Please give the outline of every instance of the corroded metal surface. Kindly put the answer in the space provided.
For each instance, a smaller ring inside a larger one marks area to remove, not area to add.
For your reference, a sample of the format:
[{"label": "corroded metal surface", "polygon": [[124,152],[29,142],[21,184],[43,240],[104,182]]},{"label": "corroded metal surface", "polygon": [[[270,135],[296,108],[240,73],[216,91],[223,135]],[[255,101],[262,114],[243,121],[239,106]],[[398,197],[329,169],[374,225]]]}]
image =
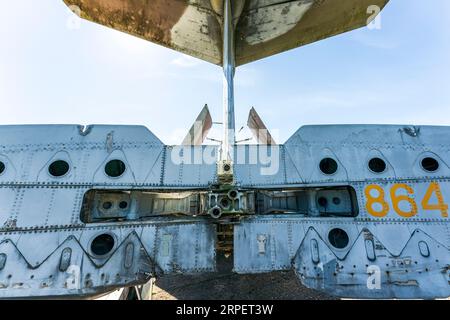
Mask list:
[{"label": "corroded metal surface", "polygon": [[289,1],[271,0],[267,1],[255,0],[249,0],[239,22],[237,29],[238,33],[236,47],[237,60],[239,65],[247,63],[276,54],[365,26],[371,18],[372,13],[368,13],[368,7],[377,6],[382,10],[389,0],[305,0]]},{"label": "corroded metal surface", "polygon": [[81,11],[81,17],[88,20],[125,32],[173,49],[205,60],[219,65],[222,59],[221,54],[221,30],[218,19],[208,0],[108,0],[65,0],[66,5],[77,6]]},{"label": "corroded metal surface", "polygon": [[[81,227],[31,229],[27,231],[11,231],[1,236],[0,251],[7,256],[8,261],[2,269],[0,279],[0,298],[55,297],[62,296],[93,296],[119,288],[147,282],[149,278],[160,274],[210,272],[215,270],[214,249],[214,237],[200,237],[211,230],[211,226],[194,221],[176,224],[160,222],[138,226],[128,225]],[[106,256],[97,256],[92,253],[90,243],[94,237],[106,232],[117,240],[112,252]]]},{"label": "corroded metal surface", "polygon": [[[381,10],[389,0],[294,0],[290,1],[274,0],[237,0],[232,2],[234,22],[236,26],[236,65],[244,64],[355,29],[364,26],[374,17],[372,11],[368,11],[369,6],[378,6]],[[88,20],[131,34],[218,65],[222,65],[222,47],[223,1],[217,0],[63,0],[67,5],[76,6],[81,10],[81,17]]]},{"label": "corroded metal surface", "polygon": [[[450,292],[448,282],[449,275],[450,255],[446,222],[440,221],[426,223],[414,222],[403,222],[401,226],[393,219],[381,222],[366,221],[362,218],[348,219],[310,219],[303,217],[294,217],[284,218],[267,216],[250,219],[235,228],[235,271],[241,274],[270,272],[276,270],[289,270],[294,269],[301,282],[308,287],[341,297],[360,298],[411,298],[448,297]],[[331,228],[341,228],[349,234],[350,242],[344,249],[334,248],[328,238],[328,233]],[[368,290],[369,268],[374,265],[380,267],[380,288],[376,290]],[[421,244],[428,248],[430,254],[424,254],[420,248]]]}]

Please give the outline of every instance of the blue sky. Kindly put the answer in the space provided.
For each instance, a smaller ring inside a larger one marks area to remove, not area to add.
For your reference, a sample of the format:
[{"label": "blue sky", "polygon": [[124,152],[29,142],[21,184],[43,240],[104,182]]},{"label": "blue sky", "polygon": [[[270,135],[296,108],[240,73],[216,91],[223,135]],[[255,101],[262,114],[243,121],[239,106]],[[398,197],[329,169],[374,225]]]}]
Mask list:
[{"label": "blue sky", "polygon": [[[132,124],[145,125],[166,143],[179,143],[204,104],[209,105],[215,121],[221,121],[222,109],[222,78],[220,68],[113,30],[83,21],[78,29],[68,28],[73,17],[61,0],[16,0],[9,1],[0,12],[0,124]],[[369,124],[421,124],[450,125],[450,0],[392,0],[382,13],[381,30],[361,29],[240,67],[237,72],[236,104],[237,126],[244,126],[250,107],[255,107],[269,128],[276,130],[281,142],[290,137],[300,126],[310,124]],[[221,138],[216,131],[210,137]]]}]

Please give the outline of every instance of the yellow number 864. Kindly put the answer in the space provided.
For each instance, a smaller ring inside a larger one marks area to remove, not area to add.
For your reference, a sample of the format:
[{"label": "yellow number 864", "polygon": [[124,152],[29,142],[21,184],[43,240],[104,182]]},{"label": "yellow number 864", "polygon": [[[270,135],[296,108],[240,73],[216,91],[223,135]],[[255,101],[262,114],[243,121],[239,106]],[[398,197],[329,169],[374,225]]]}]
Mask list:
[{"label": "yellow number 864", "polygon": [[[406,218],[410,218],[416,216],[418,212],[418,208],[414,196],[414,191],[412,187],[403,183],[395,184],[390,188],[390,195],[394,211],[400,216]],[[390,209],[388,204],[385,199],[385,191],[380,185],[368,185],[365,190],[366,202],[366,209],[369,214],[375,217],[381,218],[386,216]],[[448,217],[448,205],[444,203],[444,201],[440,187],[440,185],[436,182],[432,182],[429,187],[421,203],[423,210],[440,210],[443,217]],[[405,211],[400,208],[400,202],[405,202],[409,203],[410,211]],[[429,204],[430,200],[433,194],[435,194],[438,201],[438,204]],[[405,190],[406,194],[399,195],[398,190]],[[379,211],[374,208],[374,204],[379,204]],[[377,193],[374,195],[373,191]]]}]

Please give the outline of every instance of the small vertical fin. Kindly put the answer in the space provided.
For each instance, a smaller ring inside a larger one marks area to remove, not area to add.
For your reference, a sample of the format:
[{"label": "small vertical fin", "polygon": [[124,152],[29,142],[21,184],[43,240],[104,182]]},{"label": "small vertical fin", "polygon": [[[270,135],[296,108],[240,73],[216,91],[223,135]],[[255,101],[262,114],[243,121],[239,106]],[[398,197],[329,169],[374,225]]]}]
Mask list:
[{"label": "small vertical fin", "polygon": [[192,126],[182,143],[182,145],[193,145],[197,146],[202,145],[208,134],[212,126],[212,120],[208,105],[205,105]]},{"label": "small vertical fin", "polygon": [[266,126],[254,108],[253,107],[250,111],[248,120],[247,124],[251,131],[254,137],[258,142],[259,144],[266,145],[276,145],[276,143],[273,138]]}]

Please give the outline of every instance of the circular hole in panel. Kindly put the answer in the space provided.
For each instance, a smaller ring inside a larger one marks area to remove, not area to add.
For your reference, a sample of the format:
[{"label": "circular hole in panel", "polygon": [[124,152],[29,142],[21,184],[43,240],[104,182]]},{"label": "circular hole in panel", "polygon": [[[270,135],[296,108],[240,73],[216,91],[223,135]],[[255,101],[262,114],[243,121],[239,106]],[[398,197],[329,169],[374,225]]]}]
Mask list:
[{"label": "circular hole in panel", "polygon": [[54,177],[61,177],[67,174],[70,168],[70,166],[66,161],[62,160],[57,160],[50,164],[49,169],[48,167],[49,174],[53,176]]},{"label": "circular hole in panel", "polygon": [[102,256],[106,255],[112,251],[114,247],[115,243],[115,241],[112,235],[108,234],[102,234],[98,236],[91,242],[91,252],[96,255],[98,256]]},{"label": "circular hole in panel", "polygon": [[434,172],[438,170],[439,168],[439,162],[435,159],[431,157],[426,157],[421,161],[421,165],[424,170],[428,172]]},{"label": "circular hole in panel", "polygon": [[330,231],[328,237],[330,244],[336,248],[341,249],[342,249],[348,246],[349,242],[349,238],[347,232],[339,228],[335,228]]},{"label": "circular hole in panel", "polygon": [[102,204],[103,209],[107,210],[111,209],[113,205],[112,204],[110,201],[107,201]]},{"label": "circular hole in panel", "polygon": [[115,178],[122,176],[126,169],[126,166],[124,162],[120,160],[112,160],[108,162],[105,167],[105,173],[109,176]]},{"label": "circular hole in panel", "polygon": [[380,158],[372,158],[369,162],[368,164],[369,168],[372,172],[379,173],[383,173],[386,169],[387,168],[386,164],[384,160]]},{"label": "circular hole in panel", "polygon": [[229,192],[229,197],[232,199],[236,199],[238,195],[237,191],[233,190]]},{"label": "circular hole in panel", "polygon": [[128,202],[126,201],[121,201],[119,204],[119,208],[122,209],[127,209],[128,207]]},{"label": "circular hole in panel", "polygon": [[318,204],[322,207],[326,207],[328,203],[328,200],[324,197],[320,197],[318,200]]},{"label": "circular hole in panel", "polygon": [[338,166],[337,161],[331,158],[324,158],[320,163],[320,169],[323,173],[327,175],[331,175],[337,172]]},{"label": "circular hole in panel", "polygon": [[214,207],[216,208],[212,208],[209,212],[210,216],[216,219],[220,218],[222,214],[222,210],[218,207]]},{"label": "circular hole in panel", "polygon": [[228,208],[230,206],[230,202],[227,198],[223,198],[220,203],[223,208]]}]

